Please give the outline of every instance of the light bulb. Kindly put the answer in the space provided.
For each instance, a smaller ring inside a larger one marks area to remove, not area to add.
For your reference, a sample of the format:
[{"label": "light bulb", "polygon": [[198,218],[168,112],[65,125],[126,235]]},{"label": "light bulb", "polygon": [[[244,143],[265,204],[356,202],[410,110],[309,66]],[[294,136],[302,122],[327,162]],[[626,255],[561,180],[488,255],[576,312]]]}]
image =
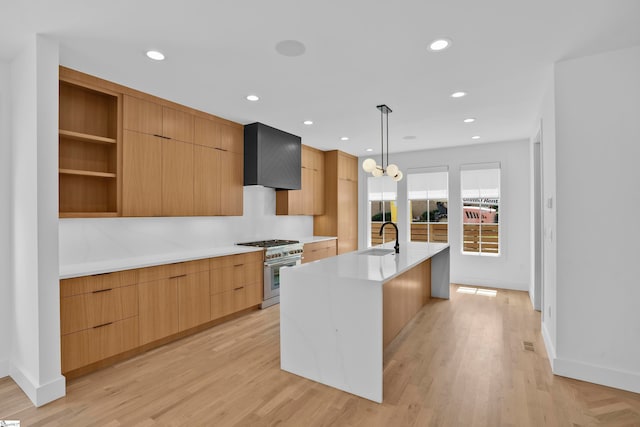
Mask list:
[{"label": "light bulb", "polygon": [[402,180],[403,176],[402,172],[401,171],[397,171],[399,172],[393,177],[393,180],[397,182]]},{"label": "light bulb", "polygon": [[375,160],[371,158],[368,158],[362,162],[362,167],[364,171],[369,173],[373,172],[377,165]]},{"label": "light bulb", "polygon": [[383,176],[384,172],[382,168],[378,166],[376,166],[376,168],[372,171],[372,175],[375,177],[379,177]]},{"label": "light bulb", "polygon": [[399,171],[399,170],[398,166],[394,164],[391,164],[387,166],[386,172],[388,176],[394,177]]}]

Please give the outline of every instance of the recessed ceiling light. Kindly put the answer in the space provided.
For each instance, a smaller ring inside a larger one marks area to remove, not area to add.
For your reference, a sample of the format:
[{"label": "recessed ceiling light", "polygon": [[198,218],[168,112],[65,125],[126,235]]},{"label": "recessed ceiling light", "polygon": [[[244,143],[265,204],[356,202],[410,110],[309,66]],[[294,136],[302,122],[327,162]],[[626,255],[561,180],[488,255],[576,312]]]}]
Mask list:
[{"label": "recessed ceiling light", "polygon": [[466,118],[468,119],[464,119],[463,122],[466,123],[471,123],[475,122],[476,119],[474,118]]},{"label": "recessed ceiling light", "polygon": [[476,135],[474,136],[473,136],[470,138],[476,140],[481,138],[479,137],[481,136]]},{"label": "recessed ceiling light", "polygon": [[416,138],[416,136],[412,135],[407,135],[409,136],[404,136],[403,139],[406,140],[415,140]]},{"label": "recessed ceiling light", "polygon": [[252,101],[258,101],[260,98],[256,95],[248,95],[246,98],[247,100]]},{"label": "recessed ceiling light", "polygon": [[146,54],[149,58],[158,61],[160,61],[165,59],[165,55],[162,53],[158,51],[152,50],[148,51],[147,50]]},{"label": "recessed ceiling light", "polygon": [[301,42],[296,40],[284,40],[277,43],[275,48],[278,53],[284,56],[293,57],[301,56],[305,53],[306,49],[305,45]]},{"label": "recessed ceiling light", "polygon": [[463,97],[467,95],[467,93],[462,91],[458,91],[460,92],[455,92],[451,94],[451,97],[454,98],[459,98]]},{"label": "recessed ceiling light", "polygon": [[372,148],[368,148],[364,151],[368,152],[372,152],[374,150]]},{"label": "recessed ceiling light", "polygon": [[451,46],[451,41],[443,38],[444,39],[439,39],[435,40],[430,44],[429,48],[433,51],[441,51],[446,49]]},{"label": "recessed ceiling light", "polygon": [[349,139],[349,137],[344,136],[339,139],[343,141],[348,141]]},{"label": "recessed ceiling light", "polygon": [[313,123],[313,121],[309,120],[305,120],[303,123],[303,124],[308,125],[312,125]]}]

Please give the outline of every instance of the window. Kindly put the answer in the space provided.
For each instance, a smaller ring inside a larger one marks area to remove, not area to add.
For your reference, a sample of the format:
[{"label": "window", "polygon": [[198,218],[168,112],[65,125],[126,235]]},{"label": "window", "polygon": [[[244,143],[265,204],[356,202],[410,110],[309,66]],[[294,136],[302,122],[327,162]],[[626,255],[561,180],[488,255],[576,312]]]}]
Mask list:
[{"label": "window", "polygon": [[368,177],[367,185],[368,185],[369,232],[369,246],[375,246],[396,239],[395,229],[389,226],[385,228],[383,236],[379,235],[380,228],[384,222],[389,221],[397,222],[397,207],[396,202],[397,188],[397,184],[391,177],[385,176],[380,177]]},{"label": "window", "polygon": [[408,174],[407,182],[408,190],[410,225],[410,240],[428,242],[448,242],[448,173],[445,167],[428,172]]},{"label": "window", "polygon": [[479,165],[462,165],[461,171],[462,218],[463,226],[463,245],[462,250],[464,254],[485,255],[500,255],[500,226],[499,217],[500,195],[500,167],[498,163]]}]

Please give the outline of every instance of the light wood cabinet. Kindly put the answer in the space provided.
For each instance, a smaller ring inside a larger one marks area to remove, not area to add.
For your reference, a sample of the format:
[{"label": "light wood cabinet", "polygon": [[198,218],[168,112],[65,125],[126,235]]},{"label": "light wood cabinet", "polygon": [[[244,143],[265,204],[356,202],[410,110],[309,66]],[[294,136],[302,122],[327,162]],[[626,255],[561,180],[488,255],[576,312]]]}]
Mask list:
[{"label": "light wood cabinet", "polygon": [[123,141],[123,167],[125,174],[123,189],[123,207],[122,211],[124,216],[159,216],[162,211],[162,198],[163,188],[162,184],[163,174],[162,164],[163,160],[162,152],[163,140],[156,136],[125,130]]},{"label": "light wood cabinet", "polygon": [[127,271],[62,280],[60,284],[61,341],[62,373],[68,372],[137,347],[139,343],[138,326],[138,303],[137,276],[135,271]]},{"label": "light wood cabinet", "polygon": [[119,120],[120,98],[117,93],[97,87],[86,81],[74,79],[73,75],[61,69],[59,88],[59,211],[61,217],[78,217],[87,216],[96,217],[117,216],[119,212],[120,158],[121,125]]},{"label": "light wood cabinet", "polygon": [[324,156],[322,151],[303,145],[302,144],[301,157],[301,190],[279,190],[276,194],[276,215],[319,215],[324,213]]},{"label": "light wood cabinet", "polygon": [[[61,217],[152,216],[243,215],[244,131],[241,125],[119,85],[60,66],[59,127],[59,204]],[[197,145],[220,151],[217,155],[196,148]]]},{"label": "light wood cabinet", "polygon": [[150,135],[161,137],[163,132],[163,113],[162,106],[156,103],[126,95],[124,98],[124,129]]},{"label": "light wood cabinet", "polygon": [[65,374],[74,370],[108,358],[139,346],[138,321],[136,317],[123,320],[61,336],[61,347],[62,373]]},{"label": "light wood cabinet", "polygon": [[330,240],[309,243],[305,243],[303,247],[303,255],[302,264],[306,263],[311,262],[333,256],[337,255],[337,248],[335,238]]},{"label": "light wood cabinet", "polygon": [[162,142],[162,216],[189,216],[193,215],[194,207],[194,145],[177,140],[170,140],[164,139]]},{"label": "light wood cabinet", "polygon": [[211,259],[210,269],[211,319],[213,320],[256,305],[261,304],[263,297],[263,252],[259,251],[244,254],[221,257]]},{"label": "light wood cabinet", "polygon": [[170,264],[111,273],[61,280],[60,289],[62,361],[63,373],[73,376],[96,369],[109,361],[112,356],[127,357],[121,353],[133,354],[199,329],[217,323],[222,317],[257,306],[263,301],[263,251],[256,251],[242,254]]},{"label": "light wood cabinet", "polygon": [[232,215],[239,216],[243,214],[244,148],[244,136],[241,129],[217,123],[215,121],[197,117],[195,121],[194,176],[194,214],[199,215]]},{"label": "light wood cabinet", "polygon": [[358,217],[357,213],[358,199],[358,158],[337,150],[325,152],[324,164],[325,202],[325,215],[314,216],[314,235],[337,236],[337,253],[340,254],[352,251],[357,249]]},{"label": "light wood cabinet", "polygon": [[179,317],[179,330],[183,331],[205,323],[210,320],[210,292],[209,269],[205,271],[195,272],[178,279],[178,299],[179,305],[178,309]]},{"label": "light wood cabinet", "polygon": [[166,278],[146,283],[141,283],[138,285],[139,295],[139,318],[140,344],[143,345],[170,335],[177,333],[179,329],[178,318],[178,281],[174,278]]}]

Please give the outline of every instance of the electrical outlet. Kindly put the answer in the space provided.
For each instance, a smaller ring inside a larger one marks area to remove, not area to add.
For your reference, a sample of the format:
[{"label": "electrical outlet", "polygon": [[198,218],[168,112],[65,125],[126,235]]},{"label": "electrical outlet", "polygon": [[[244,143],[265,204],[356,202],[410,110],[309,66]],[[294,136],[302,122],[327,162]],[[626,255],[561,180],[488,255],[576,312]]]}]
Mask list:
[{"label": "electrical outlet", "polygon": [[547,208],[550,209],[553,207],[553,199],[554,198],[551,197],[547,198],[546,205]]}]

